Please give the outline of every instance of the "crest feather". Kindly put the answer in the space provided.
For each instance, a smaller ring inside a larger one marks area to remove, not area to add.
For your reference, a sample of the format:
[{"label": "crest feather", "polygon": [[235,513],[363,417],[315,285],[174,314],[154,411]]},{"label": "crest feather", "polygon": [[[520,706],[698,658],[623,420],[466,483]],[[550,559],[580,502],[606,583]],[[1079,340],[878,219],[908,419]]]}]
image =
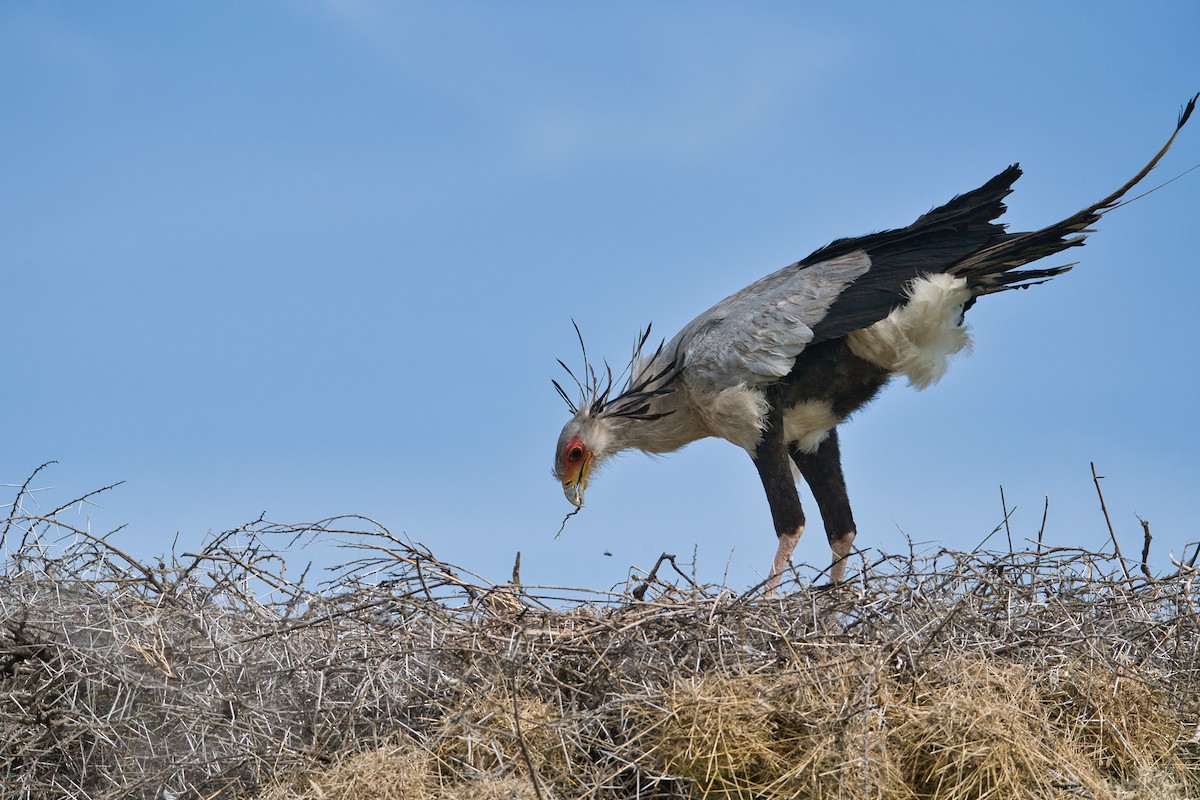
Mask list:
[{"label": "crest feather", "polygon": [[[598,372],[589,361],[583,338],[577,323],[572,320],[583,358],[582,380],[560,359],[556,359],[574,382],[579,392],[579,402],[572,401],[559,382],[552,379],[552,384],[573,414],[585,413],[597,417],[617,417],[647,421],[659,419],[671,413],[650,413],[651,402],[654,398],[673,392],[675,380],[681,372],[677,354],[661,367],[656,367],[663,354],[665,340],[660,341],[650,358],[644,358],[643,354],[651,332],[651,324],[638,333],[629,363],[615,378],[611,367],[605,360],[603,372]],[[616,397],[612,397],[614,387],[623,382],[623,387]]]}]

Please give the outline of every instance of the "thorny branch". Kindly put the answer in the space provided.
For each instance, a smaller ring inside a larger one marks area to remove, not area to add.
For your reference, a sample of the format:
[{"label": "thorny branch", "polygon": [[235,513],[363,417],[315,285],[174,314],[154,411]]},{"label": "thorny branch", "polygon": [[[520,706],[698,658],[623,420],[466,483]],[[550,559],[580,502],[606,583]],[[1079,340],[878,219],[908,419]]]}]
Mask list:
[{"label": "thorny branch", "polygon": [[[693,581],[668,552],[612,593],[526,585],[514,563],[510,583],[496,585],[363,517],[339,517],[306,525],[281,525],[260,519],[214,536],[194,550],[150,564],[60,519],[10,511],[6,524],[24,544],[0,565],[0,800],[70,796],[242,798],[348,751],[401,741],[432,751],[445,768],[517,776],[540,797],[558,797],[565,779],[575,795],[609,799],[686,795],[686,782],[646,753],[651,744],[626,732],[632,702],[661,705],[683,681],[781,673],[808,675],[805,664],[845,652],[870,664],[862,685],[899,670],[908,674],[953,656],[987,654],[1051,674],[1081,663],[1147,684],[1181,721],[1200,718],[1200,617],[1193,594],[1199,575],[1186,550],[1172,573],[1155,576],[1148,567],[1149,525],[1145,523],[1141,576],[1132,580],[1120,554],[1046,545],[1040,536],[1018,551],[860,552],[858,573],[827,591],[793,580],[772,601]],[[349,556],[324,584],[289,575],[287,549],[317,540],[332,540]],[[877,713],[865,705],[822,723],[831,726]],[[465,745],[446,736],[460,718],[472,720]]]}]

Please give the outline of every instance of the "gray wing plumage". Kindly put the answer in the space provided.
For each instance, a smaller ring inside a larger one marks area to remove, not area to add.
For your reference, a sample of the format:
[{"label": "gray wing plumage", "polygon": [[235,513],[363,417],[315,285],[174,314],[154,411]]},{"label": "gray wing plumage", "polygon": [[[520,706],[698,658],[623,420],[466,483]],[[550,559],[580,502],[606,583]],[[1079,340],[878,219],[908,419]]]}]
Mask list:
[{"label": "gray wing plumage", "polygon": [[797,357],[814,337],[814,327],[824,318],[832,304],[847,287],[871,268],[871,260],[863,250],[858,250],[814,263],[797,262],[757,281],[712,307],[683,328],[666,350],[676,353],[692,385],[704,391],[717,392],[737,384],[758,385],[776,381],[790,372]]},{"label": "gray wing plumage", "polygon": [[1200,93],[1186,105],[1169,140],[1139,173],[1108,197],[1059,222],[1033,232],[1010,234],[996,220],[1006,211],[1003,201],[1022,172],[1015,163],[976,189],[957,196],[904,228],[834,241],[804,259],[763,278],[712,307],[687,325],[667,347],[691,384],[702,391],[717,392],[738,384],[763,385],[788,376],[798,355],[811,343],[836,339],[880,321],[905,300],[907,287],[919,275],[946,273],[964,278],[972,294],[968,307],[976,296],[1040,283],[1067,270],[1070,265],[1039,269],[1021,269],[1035,261],[1082,244],[1091,226],[1154,168],[1194,110]]}]

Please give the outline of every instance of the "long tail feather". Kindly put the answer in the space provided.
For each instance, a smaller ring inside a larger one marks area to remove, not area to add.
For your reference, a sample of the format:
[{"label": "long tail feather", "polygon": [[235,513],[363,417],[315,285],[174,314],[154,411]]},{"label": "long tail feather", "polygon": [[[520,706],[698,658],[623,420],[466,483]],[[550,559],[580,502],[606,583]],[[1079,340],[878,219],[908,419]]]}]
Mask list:
[{"label": "long tail feather", "polygon": [[1008,235],[999,242],[970,256],[954,266],[952,272],[967,279],[975,296],[1042,283],[1065,271],[1070,267],[1030,270],[1019,270],[1022,266],[1070,248],[1082,245],[1091,228],[1103,215],[1117,206],[1122,197],[1145,178],[1168,152],[1180,131],[1190,118],[1200,97],[1199,92],[1186,105],[1180,114],[1175,128],[1168,140],[1145,166],[1132,178],[1105,198],[1060,221],[1039,230]]}]

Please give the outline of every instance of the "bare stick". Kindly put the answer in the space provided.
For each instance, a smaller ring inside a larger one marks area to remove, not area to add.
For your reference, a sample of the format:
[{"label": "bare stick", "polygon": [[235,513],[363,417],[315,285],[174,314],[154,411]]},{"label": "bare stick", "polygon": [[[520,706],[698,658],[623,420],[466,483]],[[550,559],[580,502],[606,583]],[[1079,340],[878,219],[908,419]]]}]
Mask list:
[{"label": "bare stick", "polygon": [[1002,510],[1004,517],[1004,525],[1008,542],[1009,552],[1013,552],[1013,543],[1009,521],[1010,514],[1007,507],[1002,483],[999,487]]},{"label": "bare stick", "polygon": [[[632,593],[635,599],[642,601],[649,586],[653,582],[657,579],[657,573],[664,561],[669,561],[674,564],[675,555],[663,552],[659,557],[652,569],[647,575],[645,581],[635,588]],[[675,570],[679,571],[677,565]]]},{"label": "bare stick", "polygon": [[4,529],[0,534],[0,549],[3,549],[5,543],[14,518],[18,514],[21,500],[35,476],[47,466],[58,463],[52,460],[42,464],[32,472],[18,491],[8,515]]},{"label": "bare stick", "polygon": [[578,506],[572,511],[567,514],[563,519],[559,529],[555,536],[555,540],[559,538],[564,530],[566,524],[569,519],[577,514],[582,510],[582,506]]},{"label": "bare stick", "polygon": [[1037,549],[1040,554],[1048,515],[1049,498],[1047,494],[1045,501],[1043,515],[1041,525],[1038,532],[1037,539]]},{"label": "bare stick", "polygon": [[1138,516],[1138,519],[1142,527],[1144,536],[1143,547],[1141,555],[1141,569],[1147,578],[1152,580],[1153,577],[1148,565],[1148,561],[1151,543],[1152,538],[1148,521]]},{"label": "bare stick", "polygon": [[[983,550],[984,545],[997,533],[1008,525],[1008,516],[1017,510],[1014,508],[1006,513],[1003,521],[996,526],[986,537],[975,546],[973,552],[978,552]],[[911,552],[911,539],[910,541],[910,554]],[[1011,545],[1010,550],[1011,553]]]},{"label": "bare stick", "polygon": [[45,514],[45,516],[52,517],[58,513],[76,504],[82,504],[89,501],[89,498],[112,489],[123,484],[126,481],[119,481],[99,489],[94,490],[80,497],[74,499]]},{"label": "bare stick", "polygon": [[1099,499],[1102,511],[1107,525],[1114,551],[1123,572],[1127,580],[1131,577],[1125,564],[1113,526],[1109,515],[1099,481],[1105,476],[1098,476],[1096,472],[1094,462],[1088,462],[1090,463],[1093,480]]}]

